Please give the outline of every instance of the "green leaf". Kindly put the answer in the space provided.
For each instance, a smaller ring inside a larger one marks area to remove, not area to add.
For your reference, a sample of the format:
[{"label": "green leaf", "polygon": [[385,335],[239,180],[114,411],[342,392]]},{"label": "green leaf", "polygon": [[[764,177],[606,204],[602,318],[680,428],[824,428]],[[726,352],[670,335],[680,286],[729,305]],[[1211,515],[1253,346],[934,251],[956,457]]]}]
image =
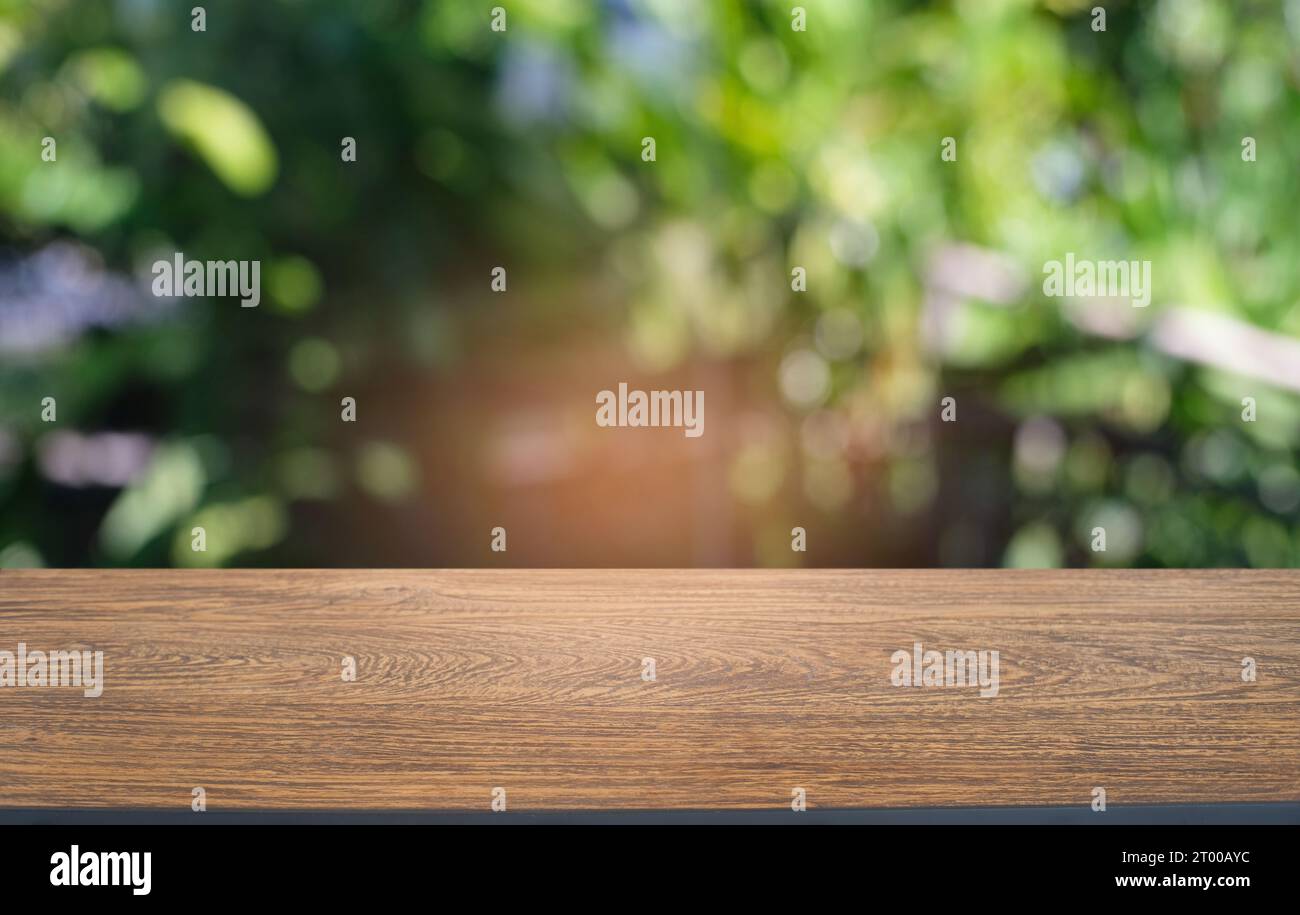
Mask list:
[{"label": "green leaf", "polygon": [[158,108],[162,121],[169,131],[191,147],[208,165],[222,182],[233,191],[244,196],[256,196],[265,192],[274,182],[278,169],[278,158],[274,145],[255,113],[239,99],[222,90],[192,81],[180,80],[168,84],[159,96]]}]

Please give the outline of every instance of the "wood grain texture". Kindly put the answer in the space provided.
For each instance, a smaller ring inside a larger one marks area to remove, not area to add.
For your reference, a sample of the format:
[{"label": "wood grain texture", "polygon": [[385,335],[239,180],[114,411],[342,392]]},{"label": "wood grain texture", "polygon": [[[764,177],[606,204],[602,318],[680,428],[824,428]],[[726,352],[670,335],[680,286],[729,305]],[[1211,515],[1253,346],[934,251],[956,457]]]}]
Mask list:
[{"label": "wood grain texture", "polygon": [[[506,787],[510,810],[642,808],[787,808],[793,786],[807,788],[809,806],[1087,805],[1094,786],[1106,786],[1110,804],[1300,800],[1300,574],[1280,571],[621,571],[617,570],[227,571],[0,571],[0,650],[95,648],[105,652],[105,690],[93,700],[74,688],[0,688],[0,807],[189,807],[193,786],[207,789],[209,809],[488,809],[493,786]],[[894,688],[890,655],[919,641],[934,649],[998,649],[1001,694],[982,700],[974,688]],[[341,658],[357,658],[358,681],[342,682]],[[1240,661],[1257,660],[1258,682],[1242,682]],[[656,658],[657,681],[641,680],[644,657]]]}]

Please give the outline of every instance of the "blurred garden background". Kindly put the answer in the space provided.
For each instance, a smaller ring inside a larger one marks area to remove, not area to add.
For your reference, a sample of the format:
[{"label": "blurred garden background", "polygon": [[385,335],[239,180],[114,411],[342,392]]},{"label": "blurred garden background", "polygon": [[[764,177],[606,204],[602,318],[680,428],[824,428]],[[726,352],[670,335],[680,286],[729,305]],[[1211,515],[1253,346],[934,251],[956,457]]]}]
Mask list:
[{"label": "blurred garden background", "polygon": [[[222,0],[205,4],[206,31],[195,32],[190,0],[0,0],[0,566],[1292,566],[1300,564],[1300,95],[1300,3],[1295,0],[1154,0],[1150,2],[805,0],[806,30],[793,29],[792,3],[730,0]],[[705,391],[705,434],[595,426],[595,393],[616,386]],[[190,259],[261,261],[263,302],[152,297],[150,265],[180,250]],[[1152,261],[1152,303],[1043,296],[1043,264],[1066,256]],[[340,422],[341,398],[356,398],[357,423]],[[495,526],[508,530],[508,552],[489,550]],[[956,398],[957,422],[940,421],[942,397]],[[807,552],[790,550],[794,526],[807,530]],[[506,292],[489,288],[495,266],[507,268]],[[57,422],[41,421],[45,397],[57,401]],[[190,549],[195,526],[206,529],[207,551]],[[1096,526],[1107,530],[1106,552],[1090,549]],[[1093,5],[1106,8],[1106,31],[1094,31]],[[1255,399],[1256,421],[1242,421],[1242,398]],[[791,290],[793,268],[806,270],[806,291]],[[356,162],[341,158],[344,137],[356,139]],[[643,137],[656,139],[655,162],[642,160]],[[505,10],[506,31],[491,30],[494,6]]]}]

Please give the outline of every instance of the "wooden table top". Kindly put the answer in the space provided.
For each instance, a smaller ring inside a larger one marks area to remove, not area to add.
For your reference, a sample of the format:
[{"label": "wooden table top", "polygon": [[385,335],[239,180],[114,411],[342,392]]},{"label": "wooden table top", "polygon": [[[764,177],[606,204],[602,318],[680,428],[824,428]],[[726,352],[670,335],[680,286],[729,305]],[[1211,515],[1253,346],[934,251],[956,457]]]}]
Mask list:
[{"label": "wooden table top", "polygon": [[[0,651],[103,650],[104,692],[93,699],[78,687],[0,686],[0,807],[190,808],[193,788],[203,787],[209,810],[489,810],[495,788],[505,788],[509,810],[789,808],[794,788],[805,788],[809,807],[1089,805],[1094,787],[1105,787],[1109,805],[1300,800],[1300,572],[1272,571],[411,570],[33,571],[0,571]],[[999,693],[986,698],[971,686],[894,686],[895,652],[911,653],[918,640],[926,650],[999,652]],[[344,657],[356,659],[356,681],[343,680]],[[1244,657],[1256,664],[1255,682],[1242,679]]]}]

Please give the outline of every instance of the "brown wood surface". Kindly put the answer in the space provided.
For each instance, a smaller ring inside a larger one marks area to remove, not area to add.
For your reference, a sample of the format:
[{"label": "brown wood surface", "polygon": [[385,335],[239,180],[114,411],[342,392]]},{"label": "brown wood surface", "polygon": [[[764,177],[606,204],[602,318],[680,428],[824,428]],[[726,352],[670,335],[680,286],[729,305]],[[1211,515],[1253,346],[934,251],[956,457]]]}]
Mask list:
[{"label": "brown wood surface", "polygon": [[[74,688],[0,688],[0,807],[189,807],[193,786],[206,788],[209,809],[488,809],[493,787],[506,787],[510,810],[642,808],[777,808],[789,806],[793,786],[807,788],[809,806],[1088,805],[1094,785],[1106,787],[1110,804],[1300,800],[1300,573],[1230,571],[375,571],[0,571],[0,650],[90,647],[105,651],[105,690],[93,700]],[[1000,696],[982,700],[975,689],[893,687],[890,654],[918,640],[935,649],[998,649],[1001,663]],[[1240,661],[1248,655],[1258,662],[1258,682],[1242,682]],[[358,681],[342,682],[341,658],[357,658]],[[657,681],[641,680],[643,657],[656,658]]]}]

